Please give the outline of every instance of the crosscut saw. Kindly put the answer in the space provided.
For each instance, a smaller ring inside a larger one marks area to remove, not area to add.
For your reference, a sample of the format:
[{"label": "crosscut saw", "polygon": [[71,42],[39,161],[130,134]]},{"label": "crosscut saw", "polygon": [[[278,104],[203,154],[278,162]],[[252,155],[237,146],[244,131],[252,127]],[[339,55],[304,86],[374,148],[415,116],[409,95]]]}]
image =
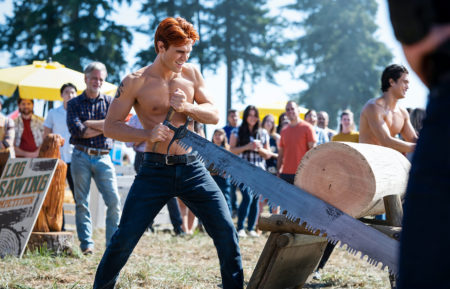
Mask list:
[{"label": "crosscut saw", "polygon": [[340,242],[342,248],[345,244],[347,250],[355,256],[361,251],[361,260],[366,256],[369,263],[376,266],[382,262],[382,270],[387,266],[391,274],[398,275],[398,258],[399,242],[363,223],[322,200],[291,184],[259,168],[187,129],[189,117],[185,124],[177,128],[167,120],[163,123],[175,132],[170,144],[177,140],[179,145],[187,150],[192,147],[192,153],[197,153],[198,157],[205,163],[206,167],[212,168],[224,176],[229,177],[232,183],[237,186],[241,185],[245,188],[249,188],[253,193],[267,199],[270,206],[278,206],[287,211],[287,217],[294,221],[300,218],[300,224],[305,223],[307,229],[314,233],[320,230],[320,235],[325,237],[333,244]]}]

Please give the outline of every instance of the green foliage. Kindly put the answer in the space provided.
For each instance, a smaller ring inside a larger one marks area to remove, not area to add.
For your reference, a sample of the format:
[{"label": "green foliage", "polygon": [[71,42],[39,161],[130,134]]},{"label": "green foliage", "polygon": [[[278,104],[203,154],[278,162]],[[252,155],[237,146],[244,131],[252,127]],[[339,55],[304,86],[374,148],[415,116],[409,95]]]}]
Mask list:
[{"label": "green foliage", "polygon": [[[227,110],[231,107],[232,99],[232,95],[235,91],[240,100],[245,99],[245,94],[244,85],[249,84],[256,84],[263,76],[270,82],[275,83],[274,74],[278,71],[285,67],[276,60],[282,53],[287,51],[283,49],[283,39],[279,37],[278,33],[281,26],[281,17],[276,18],[269,15],[269,11],[267,7],[267,0],[239,1],[241,0],[222,0],[217,2],[214,8],[214,13],[211,25],[211,54],[209,55],[214,63],[224,62],[227,68]],[[238,78],[238,86],[236,90],[232,89],[232,82]]]},{"label": "green foliage", "polygon": [[191,55],[191,59],[195,59],[200,65],[202,71],[205,66],[209,66],[202,52],[205,46],[206,40],[202,35],[203,29],[201,29],[205,24],[205,18],[209,12],[209,9],[201,5],[199,0],[178,0],[164,1],[165,0],[154,1],[150,0],[143,3],[140,11],[141,15],[149,16],[149,25],[145,28],[137,30],[140,32],[150,36],[151,42],[151,46],[147,49],[140,51],[137,55],[138,59],[137,66],[141,67],[145,66],[154,61],[156,54],[153,42],[154,40],[153,36],[159,23],[164,19],[168,17],[182,17],[196,26],[196,29],[200,37],[200,41],[195,44],[195,48]]},{"label": "green foliage", "polygon": [[[118,81],[120,72],[125,66],[126,62],[123,55],[124,43],[131,43],[132,35],[126,27],[116,24],[107,17],[113,12],[112,1],[91,0],[87,1],[73,0],[66,1],[58,0],[48,1],[30,0],[28,1],[14,1],[13,16],[6,18],[6,24],[1,27],[0,47],[12,53],[11,60],[11,65],[19,65],[28,64],[35,60],[46,60],[50,58],[76,70],[82,70],[85,65],[94,60],[103,62],[107,67],[110,76],[108,80],[113,81]],[[115,0],[120,3],[124,1]]]},{"label": "green foliage", "polygon": [[[236,0],[218,1],[206,0],[202,1],[198,0],[180,1],[175,0],[171,1],[148,1],[142,6],[141,13],[145,15],[151,15],[148,29],[141,31],[153,36],[159,22],[169,16],[181,16],[194,24],[200,36],[200,40],[194,49],[191,57],[199,62],[201,70],[215,71],[222,63],[227,67],[227,110],[231,105],[232,101],[231,96],[235,92],[242,101],[245,97],[244,85],[257,83],[264,75],[269,81],[274,82],[274,73],[284,67],[275,60],[282,50],[281,38],[276,37],[276,29],[279,24],[275,18],[268,15],[267,0],[241,1]],[[143,66],[153,61],[156,56],[153,46],[148,50],[141,51],[138,55],[140,59],[139,64]],[[232,82],[237,80],[238,85],[237,89],[232,89]]]},{"label": "green foliage", "polygon": [[288,7],[305,13],[305,18],[297,24],[303,25],[304,35],[294,40],[291,44],[295,49],[297,63],[305,72],[299,77],[310,86],[307,90],[302,92],[297,95],[301,104],[317,110],[326,110],[330,115],[330,126],[334,128],[338,111],[348,108],[355,113],[355,121],[359,122],[359,114],[363,105],[379,93],[381,71],[391,62],[392,56],[384,44],[374,38],[374,34],[378,28],[374,21],[377,9],[377,4],[375,0],[313,0],[298,0]]}]

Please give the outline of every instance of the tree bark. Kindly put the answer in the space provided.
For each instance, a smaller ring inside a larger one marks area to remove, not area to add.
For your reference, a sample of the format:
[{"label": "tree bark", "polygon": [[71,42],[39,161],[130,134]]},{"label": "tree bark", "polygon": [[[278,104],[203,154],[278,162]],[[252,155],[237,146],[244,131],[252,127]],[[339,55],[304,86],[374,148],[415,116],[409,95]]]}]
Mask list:
[{"label": "tree bark", "polygon": [[344,142],[330,142],[321,145],[307,152],[303,158],[298,168],[294,184],[350,215],[356,218],[385,213],[383,198],[384,196],[397,194],[403,196],[406,188],[410,166],[409,161],[400,153],[392,149],[375,145]]}]

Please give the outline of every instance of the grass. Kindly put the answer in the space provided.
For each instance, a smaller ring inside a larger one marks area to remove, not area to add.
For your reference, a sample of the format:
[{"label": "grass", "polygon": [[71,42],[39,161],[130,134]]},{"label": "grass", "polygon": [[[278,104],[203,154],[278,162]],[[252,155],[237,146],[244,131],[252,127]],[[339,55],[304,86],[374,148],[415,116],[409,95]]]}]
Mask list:
[{"label": "grass", "polygon": [[[159,230],[156,234],[144,235],[122,271],[116,288],[218,288],[221,282],[218,260],[212,241],[206,234],[200,233],[185,237],[177,237]],[[53,256],[46,248],[33,252],[26,252],[22,258],[8,257],[0,260],[0,288],[13,288],[17,289],[34,288],[91,288],[97,266],[104,250],[104,231],[96,231],[94,235],[97,247],[93,255],[83,256],[75,243],[72,255]],[[303,288],[390,288],[387,272],[373,266],[339,248],[334,251],[327,265],[322,272],[322,280],[311,280]],[[259,238],[247,238],[240,241],[245,280],[247,285],[268,236],[264,234]]]}]

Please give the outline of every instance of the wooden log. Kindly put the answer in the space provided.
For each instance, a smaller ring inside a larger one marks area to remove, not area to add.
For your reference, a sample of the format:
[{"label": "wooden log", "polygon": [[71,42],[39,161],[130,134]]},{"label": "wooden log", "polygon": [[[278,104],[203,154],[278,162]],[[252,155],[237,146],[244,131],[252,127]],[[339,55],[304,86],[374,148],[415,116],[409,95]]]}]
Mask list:
[{"label": "wooden log", "polygon": [[400,227],[391,226],[379,225],[371,224],[370,226],[378,230],[388,236],[396,240],[400,240],[400,236],[402,228]]},{"label": "wooden log", "polygon": [[386,220],[388,225],[393,226],[401,227],[402,223],[403,215],[403,209],[401,200],[399,195],[387,195],[389,196],[384,196],[384,204],[386,212]]},{"label": "wooden log", "polygon": [[33,232],[31,235],[27,244],[27,249],[31,251],[39,250],[43,248],[53,252],[58,255],[63,253],[72,254],[72,248],[74,241],[72,232]]},{"label": "wooden log", "polygon": [[257,289],[266,272],[268,267],[277,248],[277,239],[280,233],[271,233],[267,241],[254,270],[248,284],[247,289]]},{"label": "wooden log", "polygon": [[[33,232],[59,232],[62,230],[63,216],[63,207],[66,175],[67,171],[67,165],[60,159],[59,159],[57,166],[40,212],[34,227]],[[39,157],[42,158],[60,158],[60,153],[59,147],[64,144],[64,140],[59,134],[49,134],[44,140],[39,152]]]},{"label": "wooden log", "polygon": [[274,252],[264,275],[257,287],[260,289],[283,288],[302,288],[308,277],[316,268],[324,252],[327,242],[326,238],[310,235],[286,233],[278,236],[276,242],[278,247]]},{"label": "wooden log", "polygon": [[403,195],[405,191],[410,167],[409,161],[400,153],[392,149],[375,145],[345,142],[329,142],[316,147],[306,153],[298,168],[294,183],[297,186],[340,209],[353,217],[358,218],[369,215],[381,214],[385,212],[383,201],[383,196],[396,194]]},{"label": "wooden log", "polygon": [[296,222],[289,219],[284,215],[278,215],[274,214],[272,215],[266,214],[262,214],[258,221],[258,228],[263,231],[266,231],[282,233],[290,233],[299,234],[314,235],[318,236],[320,233],[320,231],[315,232],[314,234],[305,228],[305,222],[301,226],[298,221]]}]

